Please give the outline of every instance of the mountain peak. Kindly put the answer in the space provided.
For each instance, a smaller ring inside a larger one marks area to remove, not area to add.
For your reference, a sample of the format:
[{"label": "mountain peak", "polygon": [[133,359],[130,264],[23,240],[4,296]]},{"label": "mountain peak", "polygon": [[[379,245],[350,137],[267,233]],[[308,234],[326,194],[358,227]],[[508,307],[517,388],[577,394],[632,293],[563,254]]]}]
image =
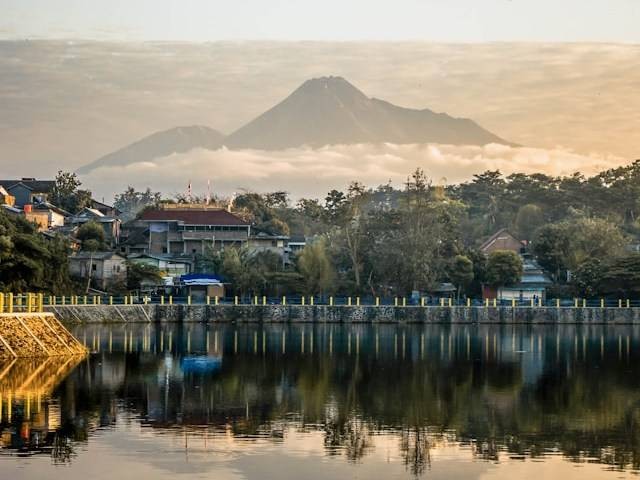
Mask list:
[{"label": "mountain peak", "polygon": [[315,147],[333,144],[374,143],[436,143],[482,145],[489,143],[510,144],[469,120],[453,118],[445,114],[437,114],[428,109],[419,110],[400,107],[385,101],[371,99],[341,76],[325,76],[307,80],[281,102],[232,134],[224,142],[231,148],[252,148],[272,150],[304,145]]},{"label": "mountain peak", "polygon": [[423,143],[436,143],[460,145],[484,145],[490,143],[513,145],[488,131],[469,119],[455,118],[443,113],[435,113],[428,109],[414,109],[397,106],[387,101],[370,98],[341,76],[324,76],[307,80],[285,99],[227,137],[207,127],[198,126],[178,127],[151,135],[126,147],[105,156],[79,169],[77,173],[85,173],[101,166],[126,165],[176,153],[186,152],[194,148],[218,149],[224,144],[230,149],[241,148],[276,150],[302,146],[319,147],[327,145],[367,143],[393,143],[400,144]]},{"label": "mountain peak", "polygon": [[291,97],[301,96],[300,95],[324,98],[331,96],[344,100],[349,99],[357,99],[361,100],[368,99],[364,93],[358,89],[352,84],[342,77],[338,76],[322,76],[324,77],[313,78],[306,81],[294,91]]}]

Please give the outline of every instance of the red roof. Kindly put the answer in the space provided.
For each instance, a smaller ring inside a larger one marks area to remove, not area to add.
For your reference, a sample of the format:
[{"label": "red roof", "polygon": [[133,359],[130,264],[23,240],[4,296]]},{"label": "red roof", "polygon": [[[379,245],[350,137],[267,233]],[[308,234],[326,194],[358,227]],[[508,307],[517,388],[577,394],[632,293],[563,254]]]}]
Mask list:
[{"label": "red roof", "polygon": [[250,225],[237,216],[225,210],[198,210],[186,209],[184,210],[172,209],[166,210],[147,210],[141,215],[141,220],[146,221],[175,221],[190,225],[205,225],[228,226],[245,226]]}]

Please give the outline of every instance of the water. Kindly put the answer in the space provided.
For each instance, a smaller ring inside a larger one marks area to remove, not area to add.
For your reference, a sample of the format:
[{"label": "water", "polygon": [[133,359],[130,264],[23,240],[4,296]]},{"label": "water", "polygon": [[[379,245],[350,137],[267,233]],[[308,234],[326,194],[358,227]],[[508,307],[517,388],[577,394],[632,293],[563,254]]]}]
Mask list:
[{"label": "water", "polygon": [[84,361],[25,361],[0,365],[1,422],[0,479],[192,479],[311,479],[358,478],[501,479],[526,478],[596,479],[637,477],[640,459],[640,327],[465,326],[236,326],[176,325],[159,327],[141,325],[81,327],[74,332],[94,353]]}]

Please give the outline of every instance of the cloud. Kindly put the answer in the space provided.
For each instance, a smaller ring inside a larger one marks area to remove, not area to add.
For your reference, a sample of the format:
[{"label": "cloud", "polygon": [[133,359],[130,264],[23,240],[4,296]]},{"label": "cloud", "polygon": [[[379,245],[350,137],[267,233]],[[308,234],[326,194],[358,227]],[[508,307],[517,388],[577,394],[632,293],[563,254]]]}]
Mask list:
[{"label": "cloud", "polygon": [[389,181],[399,187],[414,169],[420,166],[435,183],[455,183],[468,180],[474,174],[489,170],[499,170],[506,174],[515,172],[534,173],[541,172],[553,175],[568,175],[578,171],[588,175],[627,163],[624,158],[608,155],[582,155],[565,148],[546,149],[515,147],[492,144],[483,147],[430,144],[399,145],[395,144],[358,144],[329,146],[320,149],[300,148],[277,151],[243,150],[232,151],[224,148],[214,151],[199,149],[125,167],[102,167],[81,178],[83,183],[100,197],[110,200],[115,192],[121,192],[128,184],[140,189],[148,187],[170,194],[186,191],[188,183],[192,182],[194,194],[205,194],[207,186],[207,178],[211,180],[213,193],[227,195],[244,189],[263,192],[276,190],[287,190],[294,198],[307,197],[322,198],[331,188],[344,189],[350,181],[357,180],[374,187]]}]

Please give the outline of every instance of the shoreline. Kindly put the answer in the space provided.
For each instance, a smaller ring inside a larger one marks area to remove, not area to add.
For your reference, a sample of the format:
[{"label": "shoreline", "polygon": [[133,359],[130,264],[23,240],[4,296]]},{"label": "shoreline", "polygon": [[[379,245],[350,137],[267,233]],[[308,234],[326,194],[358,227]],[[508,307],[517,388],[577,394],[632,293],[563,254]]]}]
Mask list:
[{"label": "shoreline", "polygon": [[429,324],[615,324],[640,325],[640,307],[574,307],[474,306],[470,307],[462,306],[351,306],[303,305],[180,305],[138,304],[134,305],[85,305],[45,306],[44,311],[54,313],[60,321],[71,324],[144,323],[190,323],[194,322],[215,323],[313,323]]}]

